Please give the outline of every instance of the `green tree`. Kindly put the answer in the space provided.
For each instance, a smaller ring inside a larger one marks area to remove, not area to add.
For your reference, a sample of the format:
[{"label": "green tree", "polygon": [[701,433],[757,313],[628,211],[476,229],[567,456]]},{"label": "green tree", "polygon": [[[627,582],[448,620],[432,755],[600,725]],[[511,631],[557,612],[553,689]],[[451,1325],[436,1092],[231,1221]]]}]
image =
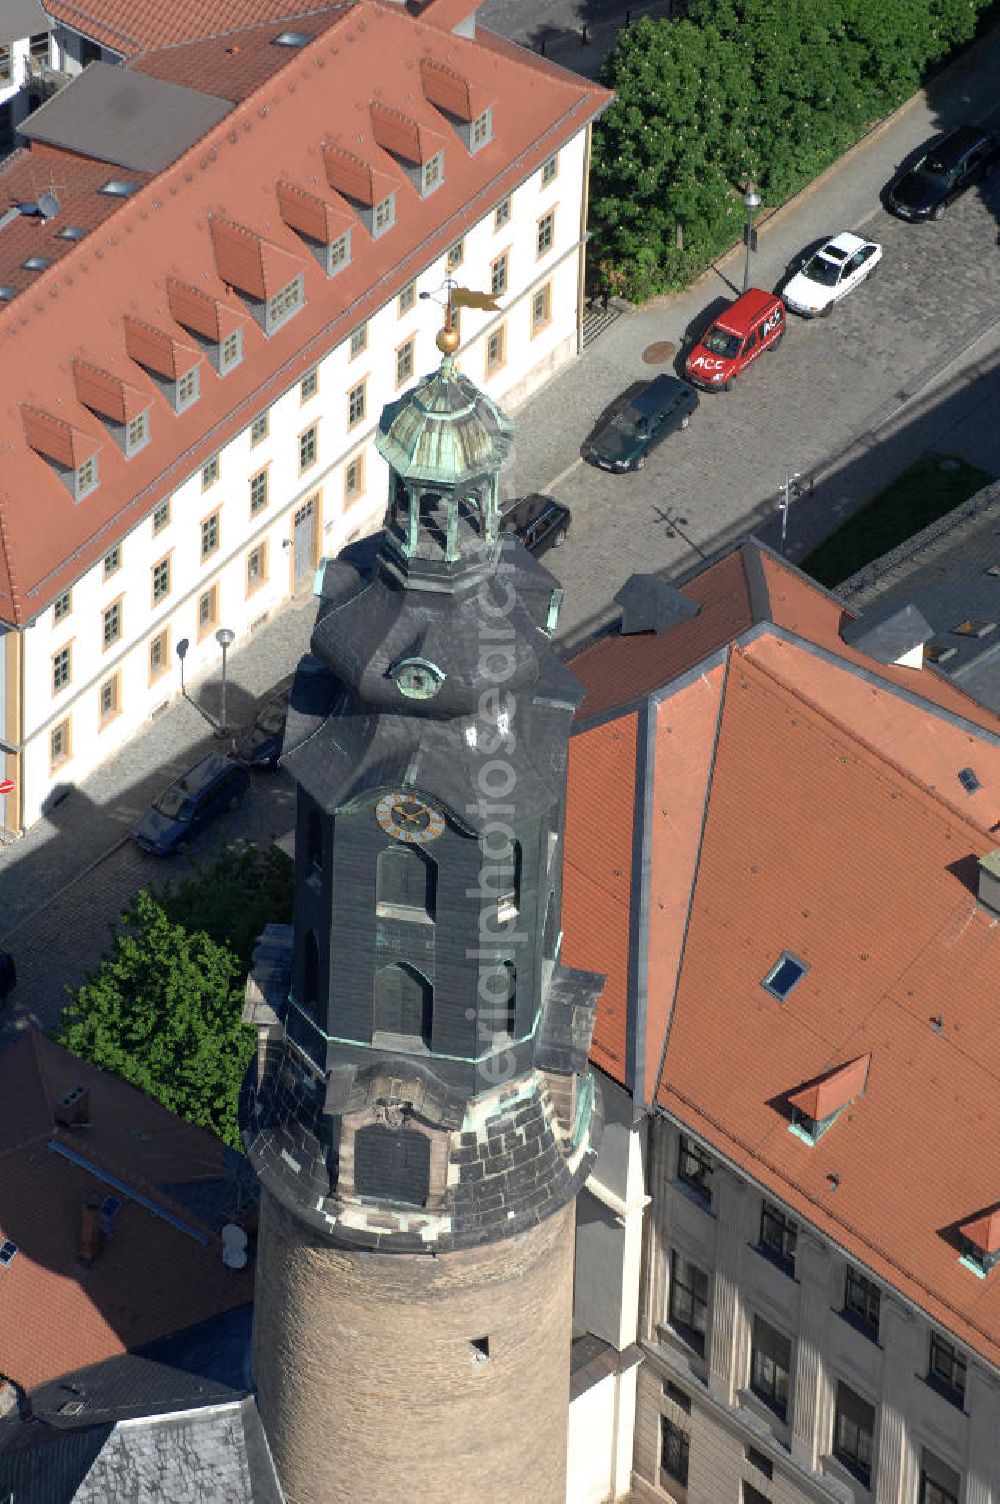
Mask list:
[{"label": "green tree", "polygon": [[248,840],[237,847],[221,847],[207,865],[199,866],[193,874],[176,884],[168,882],[158,896],[167,916],[190,932],[201,931],[236,954],[244,973],[250,969],[255,942],[267,923],[291,923],[294,881],[294,863],[274,844],[262,849]]},{"label": "green tree", "polygon": [[102,1068],[113,1071],[185,1119],[214,1131],[229,1145],[238,1146],[237,1100],[241,1083],[254,1049],[253,1031],[241,1025],[244,978],[244,963],[230,948],[173,920],[150,893],[141,890],[122,916],[111,951],[78,990],[69,989],[58,1038],[65,1047]]},{"label": "green tree", "polygon": [[595,127],[591,189],[592,220],[599,258],[613,274],[623,275],[626,292],[639,299],[682,284],[734,235],[744,211],[733,183],[733,165],[739,162],[746,133],[746,91],[739,73],[739,50],[710,25],[697,26],[688,21],[653,21],[646,18],[624,29],[603,68],[602,79],[616,90],[616,100]]}]

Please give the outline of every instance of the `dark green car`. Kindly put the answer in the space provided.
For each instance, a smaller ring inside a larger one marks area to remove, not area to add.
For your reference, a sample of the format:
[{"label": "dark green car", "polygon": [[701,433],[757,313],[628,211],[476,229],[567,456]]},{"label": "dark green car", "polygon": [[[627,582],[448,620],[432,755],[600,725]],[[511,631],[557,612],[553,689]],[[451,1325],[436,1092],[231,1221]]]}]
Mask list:
[{"label": "dark green car", "polygon": [[688,426],[691,414],[699,404],[699,397],[691,386],[675,377],[663,374],[658,376],[599,428],[581,450],[584,459],[605,470],[616,472],[641,469],[649,452],[671,432]]}]

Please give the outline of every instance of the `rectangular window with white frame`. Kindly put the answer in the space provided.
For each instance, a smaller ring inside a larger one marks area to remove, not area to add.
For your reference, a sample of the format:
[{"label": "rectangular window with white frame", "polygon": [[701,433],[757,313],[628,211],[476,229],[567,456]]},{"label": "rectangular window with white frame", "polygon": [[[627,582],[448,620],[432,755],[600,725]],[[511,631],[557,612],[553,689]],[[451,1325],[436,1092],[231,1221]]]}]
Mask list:
[{"label": "rectangular window with white frame", "polygon": [[491,376],[504,365],[506,353],[506,326],[502,324],[492,329],[486,339],[486,373],[487,377]]},{"label": "rectangular window with white frame", "polygon": [[497,205],[494,215],[494,230],[498,231],[507,225],[511,219],[512,209],[512,200],[509,195]]},{"label": "rectangular window with white frame", "polygon": [[543,330],[551,321],[551,284],[547,283],[533,293],[531,301],[531,334],[533,338]]},{"label": "rectangular window with white frame", "polygon": [[252,519],[257,516],[267,507],[269,498],[268,483],[268,469],[264,468],[253,475],[250,480],[250,513]]},{"label": "rectangular window with white frame", "polygon": [[303,376],[300,383],[300,402],[305,403],[317,395],[319,388],[319,372],[318,367],[314,367]]},{"label": "rectangular window with white frame", "polygon": [[220,461],[219,456],[215,455],[202,467],[201,486],[203,491],[209,489],[218,481],[220,473]]},{"label": "rectangular window with white frame", "polygon": [[169,525],[171,518],[171,505],[169,499],[165,499],[157,505],[152,514],[152,531],[154,536],[162,531]]},{"label": "rectangular window with white frame", "polygon": [[356,359],[368,346],[368,324],[366,320],[351,333],[349,350],[351,360]]},{"label": "rectangular window with white frame", "polygon": [[439,150],[421,164],[421,180],[420,189],[421,193],[424,198],[442,184],[444,178],[443,167],[444,150]]},{"label": "rectangular window with white frame", "polygon": [[491,292],[494,297],[502,296],[508,291],[509,252],[505,251],[497,258],[493,262],[491,266]]},{"label": "rectangular window with white frame", "polygon": [[298,466],[300,475],[316,463],[318,452],[318,425],[313,424],[298,437]]},{"label": "rectangular window with white frame", "polygon": [[218,601],[219,597],[218,582],[212,585],[199,596],[197,605],[198,637],[202,639],[217,627],[219,618]]},{"label": "rectangular window with white frame", "polygon": [[149,684],[156,682],[169,669],[170,635],[169,628],[164,628],[149,640]]},{"label": "rectangular window with white frame", "polygon": [[53,607],[53,624],[58,625],[72,613],[72,590],[66,590],[55,601]]},{"label": "rectangular window with white frame", "polygon": [[378,238],[395,225],[395,193],[391,193],[374,206],[373,219],[373,238]]},{"label": "rectangular window with white frame", "polygon": [[353,427],[364,420],[366,411],[366,383],[362,382],[352,388],[348,395],[348,428]]},{"label": "rectangular window with white frame", "polygon": [[554,241],[554,232],[555,210],[550,210],[538,220],[536,228],[536,255],[539,260],[553,249]]},{"label": "rectangular window with white frame", "polygon": [[251,425],[250,438],[252,447],[260,443],[269,435],[269,410],[265,410],[254,418]]},{"label": "rectangular window with white frame", "polygon": [[168,554],[152,566],[151,575],[152,588],[151,593],[153,606],[160,604],[171,592],[171,555]]},{"label": "rectangular window with white frame", "polygon": [[217,510],[201,522],[201,558],[203,562],[218,550],[220,539],[220,514]]},{"label": "rectangular window with white frame", "polygon": [[474,118],[471,124],[470,139],[470,150],[473,155],[492,140],[492,110],[489,106]]},{"label": "rectangular window with white frame", "polygon": [[100,685],[98,696],[99,716],[99,730],[103,728],[119,715],[121,708],[121,691],[120,672],[116,672]]},{"label": "rectangular window with white frame", "polygon": [[246,592],[248,596],[267,581],[267,541],[262,541],[249,551],[246,557]]},{"label": "rectangular window with white frame", "polygon": [[543,163],[541,170],[541,187],[545,188],[551,185],[555,180],[558,175],[558,153],[555,153]]},{"label": "rectangular window with white frame", "polygon": [[76,501],[80,501],[96,489],[99,482],[98,463],[98,458],[95,454],[83,460],[73,473],[73,493]]},{"label": "rectangular window with white frame", "polygon": [[67,717],[51,729],[50,736],[50,767],[53,771],[67,762],[72,757],[71,732],[71,720]]},{"label": "rectangular window with white frame", "polygon": [[415,349],[415,337],[411,337],[396,349],[396,385],[399,389],[412,379],[414,369]]},{"label": "rectangular window with white frame", "polygon": [[123,597],[119,598],[104,609],[102,615],[102,638],[103,650],[106,651],[117,643],[122,638],[123,622]]},{"label": "rectangular window with white frame", "polygon": [[330,242],[327,248],[327,275],[332,276],[347,267],[351,260],[351,236],[350,231],[346,231]]},{"label": "rectangular window with white frame", "polygon": [[105,580],[109,578],[120,569],[122,562],[122,545],[115,545],[103,558],[103,576]]},{"label": "rectangular window with white frame", "polygon": [[185,372],[175,381],[174,404],[176,412],[180,414],[197,402],[200,396],[200,365],[195,365]]},{"label": "rectangular window with white frame", "polygon": [[414,280],[405,285],[398,296],[397,312],[399,317],[404,316],[414,308],[416,299],[416,284]]},{"label": "rectangular window with white frame", "polygon": [[219,350],[219,375],[225,375],[241,363],[243,356],[243,332],[241,327],[232,331],[221,343]]},{"label": "rectangular window with white frame", "polygon": [[365,492],[365,460],[364,451],[360,451],[345,465],[344,474],[344,498],[346,506],[350,506],[357,502]]},{"label": "rectangular window with white frame", "polygon": [[72,644],[66,644],[52,656],[52,690],[53,696],[58,695],[70,685],[72,677]]}]

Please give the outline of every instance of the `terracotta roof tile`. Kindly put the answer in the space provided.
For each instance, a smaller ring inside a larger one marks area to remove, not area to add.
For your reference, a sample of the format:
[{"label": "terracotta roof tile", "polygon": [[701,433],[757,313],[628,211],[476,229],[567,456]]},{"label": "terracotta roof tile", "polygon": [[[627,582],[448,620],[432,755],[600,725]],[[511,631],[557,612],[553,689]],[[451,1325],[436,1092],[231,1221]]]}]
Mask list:
[{"label": "terracotta roof tile", "polygon": [[122,320],[125,348],[131,360],[171,380],[176,380],[202,361],[199,351],[167,330],[126,313]]},{"label": "terracotta roof tile", "polygon": [[570,742],[563,878],[562,915],[564,938],[561,960],[568,966],[601,973],[608,977],[598,1013],[591,1054],[595,1063],[619,1081],[627,1079],[626,1045],[629,980],[629,937],[633,898],[633,822],[636,799],[635,778],[639,716],[633,714],[573,737]]},{"label": "terracotta roof tile", "polygon": [[[68,0],[54,0],[46,8],[55,19],[126,56],[151,48],[171,45],[192,39],[222,34],[257,24],[272,23],[295,20],[310,14],[310,7],[293,8],[290,17],[288,0],[174,0],[169,4],[150,4],[148,0],[81,0],[80,4]],[[312,8],[322,12],[328,5]]]},{"label": "terracotta roof tile", "polygon": [[[249,96],[291,60],[288,50],[273,43],[279,28],[274,20],[262,25],[227,30],[222,33],[157,47],[133,57],[128,67],[154,77],[237,102]],[[329,5],[321,11],[281,17],[282,28],[300,30],[320,36],[347,12],[355,0],[343,0],[340,4]],[[306,48],[298,56],[306,58]]]},{"label": "terracotta roof tile", "polygon": [[246,323],[246,317],[224,298],[213,296],[176,278],[168,278],[166,285],[169,308],[174,320],[183,327],[212,341],[221,342],[232,332]]},{"label": "terracotta roof tile", "polygon": [[[1000,953],[995,919],[979,906],[964,874],[989,843],[979,830],[737,652],[728,678],[704,837],[659,1095],[659,1102],[785,1202],[993,1362],[1000,1360],[1000,1280],[978,1281],[959,1265],[954,1231],[1000,1184],[1000,1105],[995,1076],[1000,1016],[982,1004],[1000,988]],[[778,1106],[793,1083],[865,1054],[872,1056],[867,1091],[811,1149],[795,1137]],[[782,1004],[759,982],[786,949],[807,961],[810,970]],[[955,1144],[976,1142],[976,1155],[955,1154]],[[653,863],[671,859],[664,844]]]},{"label": "terracotta roof tile", "polygon": [[[0,1236],[16,1241],[19,1251],[0,1273],[0,1369],[28,1389],[77,1367],[96,1362],[245,1303],[252,1295],[252,1268],[238,1273],[224,1268],[217,1240],[159,1188],[164,1181],[214,1179],[223,1174],[224,1146],[209,1133],[184,1123],[121,1081],[77,1059],[33,1029],[0,1055],[0,1091],[6,1104],[0,1129]],[[206,1240],[207,1246],[135,1201],[124,1199],[113,1230],[89,1270],[77,1263],[81,1211],[88,1198],[112,1193],[100,1176],[73,1162],[53,1145],[81,1155],[99,1171],[113,1174]],[[55,1126],[53,1105],[75,1084],[90,1089],[89,1124],[82,1129]]]},{"label": "terracotta roof tile", "polygon": [[426,57],[421,60],[420,70],[422,90],[428,102],[447,114],[470,123],[486,110],[493,101],[485,90],[456,69],[434,59]]},{"label": "terracotta roof tile", "polygon": [[151,398],[149,393],[128,385],[119,377],[78,358],[73,359],[73,371],[77,397],[81,403],[101,415],[120,424],[126,423],[149,407]]}]

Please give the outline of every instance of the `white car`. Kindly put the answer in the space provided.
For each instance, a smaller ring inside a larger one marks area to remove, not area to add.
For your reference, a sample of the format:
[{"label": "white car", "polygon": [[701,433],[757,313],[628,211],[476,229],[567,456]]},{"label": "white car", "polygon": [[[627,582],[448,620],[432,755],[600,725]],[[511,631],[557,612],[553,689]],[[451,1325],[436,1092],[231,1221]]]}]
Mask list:
[{"label": "white car", "polygon": [[830,315],[834,304],[872,274],[882,258],[882,247],[848,232],[836,235],[804,262],[783,290],[782,296],[788,308],[805,317]]}]

